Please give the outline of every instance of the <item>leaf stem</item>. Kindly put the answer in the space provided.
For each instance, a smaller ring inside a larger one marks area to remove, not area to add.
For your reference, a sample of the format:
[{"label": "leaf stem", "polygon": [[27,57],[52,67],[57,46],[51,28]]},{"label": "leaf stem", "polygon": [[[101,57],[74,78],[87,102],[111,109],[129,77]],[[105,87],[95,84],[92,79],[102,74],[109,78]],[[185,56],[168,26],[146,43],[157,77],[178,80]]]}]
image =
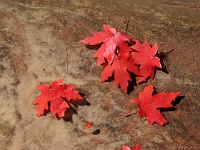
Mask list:
[{"label": "leaf stem", "polygon": [[134,110],[133,110],[130,112],[124,115],[127,117],[128,117],[136,113],[137,113],[138,110],[136,109]]}]

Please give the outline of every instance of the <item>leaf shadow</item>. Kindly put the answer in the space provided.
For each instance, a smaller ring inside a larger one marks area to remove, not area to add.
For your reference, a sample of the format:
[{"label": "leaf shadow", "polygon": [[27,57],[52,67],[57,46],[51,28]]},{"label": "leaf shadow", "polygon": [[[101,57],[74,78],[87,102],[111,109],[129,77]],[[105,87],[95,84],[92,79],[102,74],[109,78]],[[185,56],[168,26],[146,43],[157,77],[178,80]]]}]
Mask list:
[{"label": "leaf shadow", "polygon": [[164,60],[160,58],[160,62],[162,66],[162,68],[156,68],[156,70],[160,70],[167,74],[169,74],[169,72],[166,65],[165,64]]},{"label": "leaf shadow", "polygon": [[168,50],[170,51],[162,52],[155,55],[160,59],[160,62],[162,66],[162,68],[158,68],[158,70],[162,70],[164,73],[169,74],[169,73],[165,64],[164,58],[165,59],[167,55],[167,54],[172,52],[174,49],[173,47],[172,49]]},{"label": "leaf shadow", "polygon": [[47,116],[48,113],[50,113],[50,111],[45,109],[43,114],[40,116]]},{"label": "leaf shadow", "polygon": [[185,96],[178,96],[173,102],[172,100],[172,104],[175,108],[176,105],[180,103]]},{"label": "leaf shadow", "polygon": [[75,107],[78,108],[78,106],[86,106],[84,105],[89,106],[91,105],[85,98],[82,100],[70,101],[69,103]]},{"label": "leaf shadow", "polygon": [[162,111],[160,112],[171,111],[176,111],[177,109],[173,107],[169,107],[171,108],[158,108],[158,110]]},{"label": "leaf shadow", "polygon": [[110,82],[114,81],[114,75],[113,75],[109,77],[108,78],[106,81],[106,82]]},{"label": "leaf shadow", "polygon": [[174,106],[173,107],[167,108],[158,108],[161,112],[164,111],[176,111],[177,109],[176,110],[175,106],[180,103],[180,101],[186,96],[178,96],[175,100],[170,103]]},{"label": "leaf shadow", "polygon": [[96,135],[100,134],[101,130],[99,129],[97,129],[91,133],[94,135]]},{"label": "leaf shadow", "polygon": [[129,95],[131,91],[135,90],[134,89],[134,86],[137,86],[136,79],[136,75],[129,71],[128,71],[131,77],[132,81],[129,81],[129,83],[127,89],[127,94]]},{"label": "leaf shadow", "polygon": [[[73,123],[73,118],[72,120],[73,115],[76,115],[74,114],[78,115],[77,108],[78,110],[78,106],[86,106],[84,105],[88,106],[92,105],[84,98],[85,99],[72,101],[67,101],[70,106],[71,107],[66,109],[64,117],[62,117],[62,118],[65,122],[69,122]],[[61,118],[60,117],[56,116],[59,121]],[[85,94],[79,93],[82,97],[83,95]]]},{"label": "leaf shadow", "polygon": [[[179,96],[173,101],[172,102],[173,107],[167,108],[157,108],[159,111],[160,109],[160,111],[164,117],[165,118],[166,118],[164,114],[161,112],[170,111],[175,111],[178,109],[174,107],[176,106],[175,105],[179,104],[180,102],[185,96]],[[163,125],[163,127],[169,124],[169,120],[167,123]],[[154,121],[154,123],[155,123],[155,122]]]},{"label": "leaf shadow", "polygon": [[[65,112],[65,114],[63,118],[62,118],[65,122],[69,122],[73,123],[73,119],[72,118],[74,114],[77,114],[78,115],[77,111],[72,107],[70,108],[68,108]],[[62,119],[60,118],[57,116],[56,116],[58,120]]]},{"label": "leaf shadow", "polygon": [[101,46],[101,42],[100,44],[94,45],[86,45],[87,48],[91,50],[98,50]]}]

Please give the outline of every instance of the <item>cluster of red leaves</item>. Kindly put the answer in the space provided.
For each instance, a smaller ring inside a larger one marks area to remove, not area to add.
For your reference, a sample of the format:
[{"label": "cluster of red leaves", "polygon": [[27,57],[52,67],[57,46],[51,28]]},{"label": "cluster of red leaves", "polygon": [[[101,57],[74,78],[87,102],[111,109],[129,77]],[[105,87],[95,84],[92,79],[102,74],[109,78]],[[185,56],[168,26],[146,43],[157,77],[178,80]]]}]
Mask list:
[{"label": "cluster of red leaves", "polygon": [[101,82],[107,81],[109,77],[114,77],[114,83],[119,84],[122,89],[127,93],[127,88],[132,79],[130,72],[134,74],[137,78],[137,83],[145,81],[150,77],[153,79],[155,74],[155,68],[162,68],[159,58],[155,56],[158,48],[156,43],[153,47],[146,41],[142,44],[139,40],[135,40],[130,37],[124,33],[120,32],[116,32],[115,28],[111,28],[107,25],[103,25],[104,28],[104,32],[94,32],[92,37],[88,37],[81,41],[82,43],[92,45],[92,46],[96,45],[100,45],[100,47],[95,54],[94,57],[98,58],[97,65],[103,65],[104,69],[101,75]]},{"label": "cluster of red leaves", "polygon": [[73,90],[77,87],[73,85],[60,84],[62,83],[64,79],[58,79],[60,80],[53,81],[50,85],[46,84],[44,84],[36,86],[37,89],[42,92],[35,100],[33,103],[33,104],[37,104],[37,108],[36,109],[38,113],[38,117],[44,114],[45,110],[50,111],[53,116],[57,115],[56,114],[60,117],[64,117],[66,109],[71,107],[69,104],[70,101],[75,100],[82,100],[83,98],[79,95],[77,90]]}]

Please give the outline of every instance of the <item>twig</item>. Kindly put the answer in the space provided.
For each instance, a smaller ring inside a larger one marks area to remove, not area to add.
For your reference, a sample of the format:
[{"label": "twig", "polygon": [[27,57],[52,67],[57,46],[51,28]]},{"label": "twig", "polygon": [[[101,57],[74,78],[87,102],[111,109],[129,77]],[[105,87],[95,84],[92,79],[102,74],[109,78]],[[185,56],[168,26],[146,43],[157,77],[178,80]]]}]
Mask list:
[{"label": "twig", "polygon": [[128,27],[130,20],[128,20],[126,26],[126,32],[125,33],[127,34]]},{"label": "twig", "polygon": [[157,57],[161,57],[164,56],[174,50],[174,48],[171,49],[165,52],[161,52],[161,53],[156,55]]}]

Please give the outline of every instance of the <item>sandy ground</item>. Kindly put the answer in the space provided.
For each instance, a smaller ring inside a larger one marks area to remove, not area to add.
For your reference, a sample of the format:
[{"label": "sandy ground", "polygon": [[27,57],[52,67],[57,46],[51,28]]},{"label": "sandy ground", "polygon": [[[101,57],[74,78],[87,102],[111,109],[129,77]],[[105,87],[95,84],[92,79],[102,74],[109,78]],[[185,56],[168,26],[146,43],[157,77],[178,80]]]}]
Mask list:
[{"label": "sandy ground", "polygon": [[[139,144],[142,146],[142,150],[154,150],[158,149],[171,150],[179,150],[182,148],[194,150],[200,149],[200,144],[199,112],[200,104],[199,100],[200,80],[200,16],[200,0],[151,0],[147,1],[141,0],[65,0],[0,0],[0,57],[1,61],[0,66],[0,149],[3,150],[73,150],[120,150],[123,143],[132,146]],[[100,78],[102,68],[96,66],[96,61],[93,57],[95,51],[90,50],[80,43],[79,41],[95,31],[102,31],[102,24],[108,24],[117,29],[124,15],[124,19],[121,26],[121,31],[125,32],[127,20],[130,20],[127,33],[136,39],[146,40],[153,44],[157,41],[159,48],[159,52],[164,52],[172,48],[176,49],[164,59],[169,75],[161,71],[157,71],[155,79],[147,82],[135,87],[133,91],[128,95],[111,82],[101,83]],[[35,86],[41,83],[49,83],[60,78],[64,78],[67,84],[76,84],[80,92],[84,94],[84,98],[92,105],[79,105],[77,108],[77,114],[69,113],[73,114],[71,120],[58,119],[50,114],[37,118],[36,106],[31,104],[40,93],[36,90]],[[137,109],[137,105],[132,102],[131,98],[137,97],[139,91],[142,91],[145,85],[153,84],[156,88],[157,92],[166,91],[180,91],[184,97],[176,106],[177,110],[162,112],[170,123],[163,127],[156,124],[152,126],[144,119],[140,119],[138,115],[136,114],[126,118],[124,114],[132,110]],[[88,129],[83,128],[86,121],[94,122],[94,126]]]}]

